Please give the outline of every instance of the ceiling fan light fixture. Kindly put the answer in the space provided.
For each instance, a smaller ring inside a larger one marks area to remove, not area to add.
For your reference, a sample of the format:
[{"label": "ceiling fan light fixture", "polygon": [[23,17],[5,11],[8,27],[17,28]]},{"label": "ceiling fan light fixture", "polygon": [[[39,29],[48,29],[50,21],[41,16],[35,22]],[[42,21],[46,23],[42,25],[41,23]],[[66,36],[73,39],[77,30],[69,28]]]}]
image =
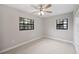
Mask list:
[{"label": "ceiling fan light fixture", "polygon": [[41,11],[37,14],[40,15],[41,15],[41,16],[45,14],[43,13],[45,12]]}]

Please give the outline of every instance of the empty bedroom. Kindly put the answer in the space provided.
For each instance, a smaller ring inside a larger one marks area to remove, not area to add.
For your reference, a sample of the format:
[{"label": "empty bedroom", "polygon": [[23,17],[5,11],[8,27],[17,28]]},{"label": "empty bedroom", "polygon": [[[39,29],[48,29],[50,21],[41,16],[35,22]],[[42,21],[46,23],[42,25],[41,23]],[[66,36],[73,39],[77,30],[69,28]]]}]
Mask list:
[{"label": "empty bedroom", "polygon": [[0,4],[0,54],[78,54],[79,52],[79,38],[78,40],[79,36],[79,5],[77,4]]}]

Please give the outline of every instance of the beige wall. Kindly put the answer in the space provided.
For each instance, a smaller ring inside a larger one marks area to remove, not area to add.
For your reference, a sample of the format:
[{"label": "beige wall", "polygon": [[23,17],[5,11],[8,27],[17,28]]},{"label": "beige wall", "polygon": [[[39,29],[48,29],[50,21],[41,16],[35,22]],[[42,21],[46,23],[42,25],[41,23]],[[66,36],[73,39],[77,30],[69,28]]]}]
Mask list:
[{"label": "beige wall", "polygon": [[79,55],[79,5],[78,7],[77,5],[76,10],[74,10],[74,43],[76,51],[76,53],[78,53]]},{"label": "beige wall", "polygon": [[[54,16],[47,18],[42,19],[44,20],[44,33],[45,37],[51,38],[53,39],[57,39],[61,40],[59,39],[69,41],[73,41],[73,13],[72,12],[70,13],[63,14],[61,15]],[[61,19],[62,18],[68,18],[68,30],[57,30],[56,27],[56,21],[57,19]]]},{"label": "beige wall", "polygon": [[[0,19],[0,50],[2,50],[13,46],[22,42],[26,41],[40,37],[42,37],[42,20],[36,17],[32,16],[28,14],[15,9],[5,6],[1,5],[0,8],[0,13],[1,11],[0,16],[1,16]],[[31,30],[19,31],[19,19],[20,15],[22,17],[28,18],[26,17],[33,18],[35,23],[34,22],[35,26],[35,29],[33,30]],[[2,22],[2,26],[1,24]]]},{"label": "beige wall", "polygon": [[1,44],[2,46],[2,19],[1,21],[2,17],[2,10],[0,8],[0,51],[2,48]]}]

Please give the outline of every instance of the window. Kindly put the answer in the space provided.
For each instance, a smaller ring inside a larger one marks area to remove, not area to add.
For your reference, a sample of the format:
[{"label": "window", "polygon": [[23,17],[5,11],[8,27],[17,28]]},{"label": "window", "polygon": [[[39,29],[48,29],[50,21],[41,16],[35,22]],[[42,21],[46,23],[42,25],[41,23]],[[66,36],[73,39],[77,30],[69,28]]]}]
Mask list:
[{"label": "window", "polygon": [[19,30],[34,30],[34,20],[32,19],[27,18],[19,17]]},{"label": "window", "polygon": [[56,20],[56,29],[67,30],[68,28],[68,18],[64,19],[62,19]]}]

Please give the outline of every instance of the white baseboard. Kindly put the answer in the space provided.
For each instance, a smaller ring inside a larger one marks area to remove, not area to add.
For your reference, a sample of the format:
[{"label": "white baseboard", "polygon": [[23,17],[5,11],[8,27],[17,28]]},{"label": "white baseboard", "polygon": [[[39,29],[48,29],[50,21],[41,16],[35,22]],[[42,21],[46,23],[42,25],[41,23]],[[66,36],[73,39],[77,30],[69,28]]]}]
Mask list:
[{"label": "white baseboard", "polygon": [[0,52],[1,53],[3,53],[9,51],[13,49],[21,46],[25,44],[27,44],[33,41],[43,38],[42,36],[28,41],[26,41],[21,43],[11,47],[3,50],[1,51]]},{"label": "white baseboard", "polygon": [[73,44],[75,48],[76,54],[79,54],[79,45],[78,45],[74,43]]},{"label": "white baseboard", "polygon": [[60,41],[73,44],[73,41],[66,40],[57,38],[53,38],[52,36],[48,36],[45,38],[47,38]]},{"label": "white baseboard", "polygon": [[[42,36],[28,41],[26,41],[21,43],[11,47],[3,50],[1,51],[0,52],[1,53],[3,53],[9,51],[13,49],[21,46],[29,43],[36,40],[43,38],[47,38],[60,41],[73,44],[73,42],[71,41],[61,39],[53,38],[50,36],[44,37]],[[75,48],[76,48],[76,47],[75,46]]]},{"label": "white baseboard", "polygon": [[76,55],[77,53],[77,48],[75,44],[73,42],[73,46],[74,44]]}]

